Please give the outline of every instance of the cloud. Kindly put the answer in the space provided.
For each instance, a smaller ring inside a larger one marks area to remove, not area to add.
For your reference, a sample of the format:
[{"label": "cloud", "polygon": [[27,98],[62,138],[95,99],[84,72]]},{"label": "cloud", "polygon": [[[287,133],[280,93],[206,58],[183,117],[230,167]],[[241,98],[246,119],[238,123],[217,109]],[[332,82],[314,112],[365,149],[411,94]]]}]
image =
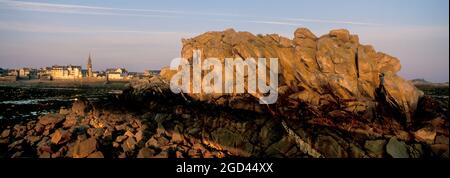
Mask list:
[{"label": "cloud", "polygon": [[293,23],[278,21],[258,21],[248,20],[250,21],[245,21],[248,22],[255,23],[266,24],[281,25],[298,26],[296,27],[301,26],[303,25],[298,23]]},{"label": "cloud", "polygon": [[10,22],[8,21],[0,21],[0,30],[5,30],[16,31],[27,32],[50,33],[119,33],[128,34],[159,35],[166,35],[189,36],[193,35],[192,33],[182,32],[158,31],[133,30],[125,29],[116,29],[97,27],[94,28],[90,27],[75,27],[65,26],[53,24],[45,24],[45,25],[33,23]]},{"label": "cloud", "polygon": [[[242,20],[240,21],[251,23],[266,24],[279,25],[298,26],[297,22],[319,23],[357,25],[366,26],[380,25],[375,23],[331,20],[317,19],[295,18],[263,17],[228,13],[211,13],[197,12],[173,10],[145,9],[117,8],[79,5],[33,2],[28,2],[8,0],[0,0],[0,8],[5,8],[23,10],[57,13],[79,14],[92,15],[103,15],[126,16],[146,17],[153,18],[183,18],[189,15],[196,15],[204,17],[207,16],[213,20],[221,21],[215,18],[218,17],[234,17],[245,18],[249,20]],[[256,19],[258,20],[251,20]]]},{"label": "cloud", "polygon": [[382,24],[373,23],[361,22],[346,21],[328,20],[314,19],[296,18],[286,18],[285,20],[289,21],[306,22],[319,23],[336,24],[341,24],[354,25],[371,26],[381,26]]}]

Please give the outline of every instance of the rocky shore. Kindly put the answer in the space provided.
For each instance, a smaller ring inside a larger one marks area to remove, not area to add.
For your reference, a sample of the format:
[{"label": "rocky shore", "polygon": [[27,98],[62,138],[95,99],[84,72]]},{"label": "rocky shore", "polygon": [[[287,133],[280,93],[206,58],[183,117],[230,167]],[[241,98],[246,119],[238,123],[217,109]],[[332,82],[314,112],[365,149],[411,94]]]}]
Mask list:
[{"label": "rocky shore", "polygon": [[[2,157],[77,158],[199,158],[244,157],[275,157],[306,158],[315,157],[338,158],[414,158],[433,157],[448,158],[448,121],[445,116],[437,112],[437,108],[419,107],[420,115],[427,118],[421,123],[416,125],[419,129],[415,130],[387,129],[375,124],[362,124],[355,121],[349,123],[339,122],[324,118],[317,118],[305,120],[291,119],[273,116],[268,113],[260,113],[221,107],[185,99],[181,96],[170,93],[167,86],[160,77],[155,77],[148,81],[137,82],[118,98],[98,101],[93,103],[81,99],[73,103],[70,109],[61,109],[59,113],[55,113],[42,116],[37,120],[16,124],[1,131],[0,140]],[[311,146],[310,151],[305,145]]]},{"label": "rocky shore", "polygon": [[[80,158],[199,158],[248,157],[321,158],[448,158],[449,140],[448,107],[421,92],[409,82],[396,75],[401,66],[397,58],[375,51],[371,46],[359,44],[358,37],[345,30],[335,30],[318,38],[307,29],[297,29],[293,40],[276,35],[256,36],[247,32],[236,32],[232,29],[221,32],[209,32],[194,38],[183,41],[182,57],[192,59],[192,49],[203,49],[203,59],[214,56],[225,57],[278,56],[281,62],[280,71],[279,100],[274,105],[259,105],[258,95],[234,94],[215,96],[200,94],[172,94],[168,82],[175,72],[164,68],[160,75],[149,79],[132,81],[119,97],[90,101],[80,98],[70,108],[42,116],[37,119],[7,126],[0,130],[0,152],[2,157]],[[379,73],[386,74],[383,96],[378,91],[380,86]]]}]

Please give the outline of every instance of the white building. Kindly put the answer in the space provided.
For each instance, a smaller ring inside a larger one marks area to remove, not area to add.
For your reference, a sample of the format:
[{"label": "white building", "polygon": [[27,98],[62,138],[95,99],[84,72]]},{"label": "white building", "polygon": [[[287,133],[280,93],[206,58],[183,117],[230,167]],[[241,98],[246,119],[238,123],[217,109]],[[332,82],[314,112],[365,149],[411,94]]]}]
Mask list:
[{"label": "white building", "polygon": [[118,68],[114,69],[107,69],[107,72],[106,70],[108,80],[122,80],[127,79],[128,73],[126,69],[124,68]]},{"label": "white building", "polygon": [[81,66],[71,66],[73,65],[65,66],[58,66],[54,65],[56,66],[52,66],[51,71],[51,77],[54,79],[80,79],[83,77],[82,72]]}]

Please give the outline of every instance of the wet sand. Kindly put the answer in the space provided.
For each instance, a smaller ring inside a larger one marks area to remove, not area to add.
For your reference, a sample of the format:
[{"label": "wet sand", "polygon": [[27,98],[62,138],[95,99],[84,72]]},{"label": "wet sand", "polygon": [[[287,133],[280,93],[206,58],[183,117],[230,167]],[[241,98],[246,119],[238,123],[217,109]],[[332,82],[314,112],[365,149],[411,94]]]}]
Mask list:
[{"label": "wet sand", "polygon": [[59,112],[60,108],[66,108],[70,107],[73,101],[79,98],[85,98],[91,101],[93,101],[118,94],[125,88],[128,82],[112,82],[106,83],[103,81],[56,81],[22,80],[12,82],[0,82],[0,123],[4,124],[12,122],[20,122],[28,120],[35,119],[40,116],[48,113]]}]

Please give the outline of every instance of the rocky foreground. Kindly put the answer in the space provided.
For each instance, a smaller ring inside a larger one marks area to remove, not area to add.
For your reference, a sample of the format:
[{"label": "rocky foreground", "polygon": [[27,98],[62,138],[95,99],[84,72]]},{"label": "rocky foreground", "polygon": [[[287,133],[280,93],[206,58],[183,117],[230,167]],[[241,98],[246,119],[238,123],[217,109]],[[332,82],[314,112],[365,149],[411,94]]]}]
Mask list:
[{"label": "rocky foreground", "polygon": [[[409,82],[396,75],[401,66],[398,59],[376,51],[370,46],[359,44],[357,35],[351,35],[345,30],[335,30],[319,38],[306,29],[298,29],[293,40],[276,35],[256,36],[247,32],[236,32],[232,30],[221,32],[209,32],[194,38],[183,41],[182,57],[192,59],[192,49],[203,49],[202,59],[209,57],[280,57],[280,74],[279,101],[273,105],[259,105],[258,95],[234,94],[220,96],[175,94],[170,91],[168,82],[175,71],[163,69],[160,76],[134,82],[119,96],[92,102],[81,98],[73,103],[71,108],[62,108],[60,112],[42,116],[38,119],[2,127],[0,138],[0,152],[2,157],[83,158],[165,158],[169,157],[184,158],[264,157],[315,158],[448,158],[449,151],[448,107],[425,95]],[[380,84],[379,73],[386,74],[384,88],[385,92],[379,93]]]}]

